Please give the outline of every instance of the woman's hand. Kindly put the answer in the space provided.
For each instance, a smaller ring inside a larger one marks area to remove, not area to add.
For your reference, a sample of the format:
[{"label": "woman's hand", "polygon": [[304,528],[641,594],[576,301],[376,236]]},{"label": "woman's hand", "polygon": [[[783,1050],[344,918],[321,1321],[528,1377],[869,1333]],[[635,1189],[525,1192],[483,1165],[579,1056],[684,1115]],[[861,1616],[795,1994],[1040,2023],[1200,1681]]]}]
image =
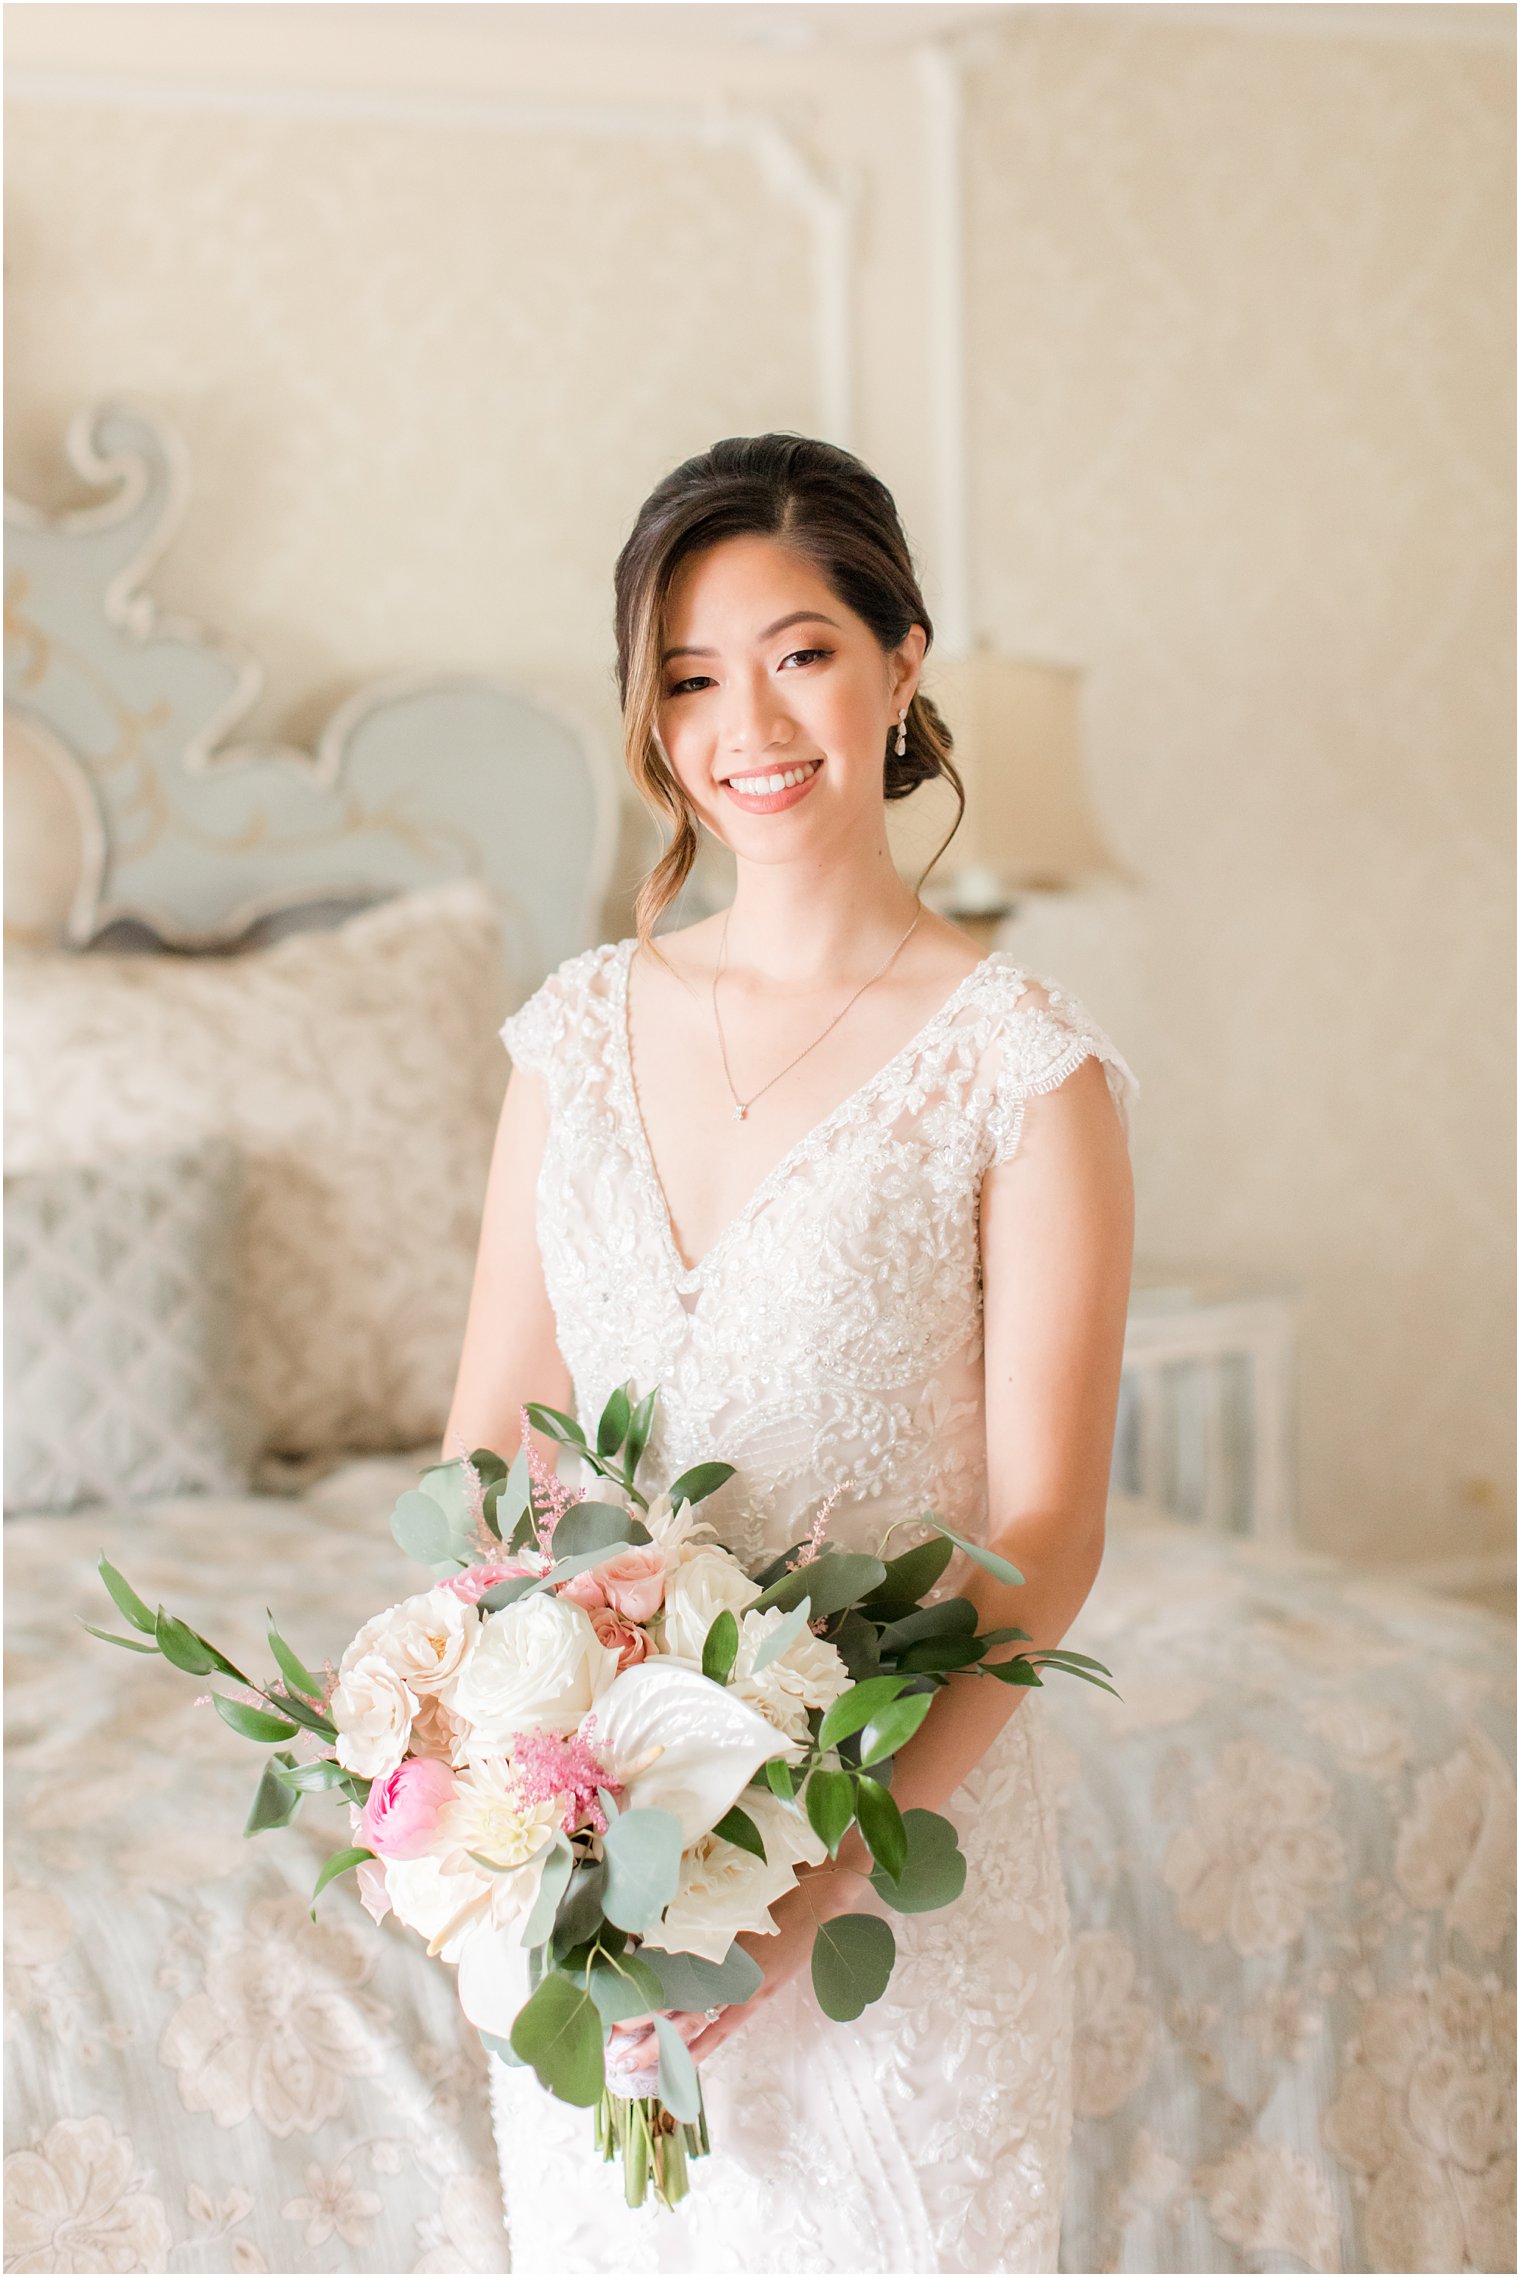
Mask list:
[{"label": "woman's hand", "polygon": [[[720,2047],[809,1963],[818,1923],[857,1906],[870,1892],[864,1877],[832,1864],[800,1871],[798,1884],[769,1908],[777,1926],[774,1934],[742,1934],[737,1941],[763,1970],[763,1983],[747,2001],[724,2006],[711,2022],[703,2012],[664,2011],[677,2028],[696,2062],[701,2063]],[[657,2092],[658,2041],[649,2019],[641,2017],[614,2026],[607,2047],[608,2086],[617,2094],[643,2095]]]}]

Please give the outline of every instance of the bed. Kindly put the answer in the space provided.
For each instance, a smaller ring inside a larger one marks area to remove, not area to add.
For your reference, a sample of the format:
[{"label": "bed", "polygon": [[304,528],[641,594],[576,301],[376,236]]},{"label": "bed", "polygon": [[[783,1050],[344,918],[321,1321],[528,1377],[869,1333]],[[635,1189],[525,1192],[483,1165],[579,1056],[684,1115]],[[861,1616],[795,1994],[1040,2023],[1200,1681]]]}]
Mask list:
[{"label": "bed", "polygon": [[[343,1828],[319,1797],[277,1838],[241,1833],[258,1765],[175,1670],[89,1638],[76,1617],[108,1626],[99,1554],[232,1652],[260,1655],[267,1606],[306,1658],[336,1655],[365,1614],[415,1585],[386,1525],[394,1500],[437,1455],[504,1063],[494,1028],[553,961],[595,937],[614,833],[609,767],[584,723],[535,692],[456,680],[359,692],[311,754],[227,742],[254,683],[249,659],[146,607],[122,565],[151,559],[154,527],[183,506],[184,470],[170,431],[144,407],[113,403],[75,422],[71,453],[116,505],[54,520],[13,508],[8,722],[26,733],[36,815],[45,773],[80,826],[80,861],[7,961],[6,2270],[495,2271],[509,2268],[480,2050],[445,1969],[341,1880],[308,1912],[314,1871]],[[1069,1681],[1046,1696],[1077,1969],[1076,2112],[1061,2262],[1068,2271],[1514,2268],[1514,1629],[1491,1612],[1419,1596],[1293,1546],[1216,1537],[1147,1502],[1115,1494],[1104,1570],[1068,1641],[1114,1668],[1123,1700]]]}]

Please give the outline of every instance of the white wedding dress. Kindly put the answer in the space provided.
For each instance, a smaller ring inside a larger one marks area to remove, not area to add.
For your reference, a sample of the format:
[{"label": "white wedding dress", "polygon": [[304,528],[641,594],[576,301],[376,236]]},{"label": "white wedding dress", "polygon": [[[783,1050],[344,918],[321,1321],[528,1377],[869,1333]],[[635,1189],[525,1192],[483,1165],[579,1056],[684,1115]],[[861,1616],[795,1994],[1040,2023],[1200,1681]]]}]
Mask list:
[{"label": "white wedding dress", "polygon": [[[639,1486],[651,1494],[702,1458],[738,1466],[700,1511],[751,1567],[805,1534],[824,1495],[851,1479],[829,1518],[835,1544],[874,1550],[888,1524],[931,1510],[972,1537],[986,1532],[978,1191],[984,1170],[1015,1152],[1027,1097],[1053,1089],[1090,1054],[1099,1057],[1128,1135],[1138,1080],[1078,1002],[998,950],[980,961],[903,1049],[785,1154],[695,1268],[683,1266],[640,1118],[625,1015],[632,937],[570,957],[501,1029],[514,1063],[546,1078],[552,1115],[536,1202],[544,1273],[581,1423],[593,1423],[616,1385],[660,1393]],[[822,2016],[805,1969],[702,2068],[713,2154],[692,2162],[690,2195],[676,2211],[624,2206],[620,2168],[593,2153],[590,2114],[550,2098],[530,2072],[491,2060],[491,2091],[513,2268],[519,2277],[575,2271],[1055,2271],[1071,2116],[1071,1941],[1044,1746],[1045,1695],[1029,1691],[949,1806],[970,1866],[962,1900],[929,1915],[889,1914],[900,1956],[886,1996],[850,2025]],[[892,1555],[930,1531],[909,1525],[893,1537]]]}]

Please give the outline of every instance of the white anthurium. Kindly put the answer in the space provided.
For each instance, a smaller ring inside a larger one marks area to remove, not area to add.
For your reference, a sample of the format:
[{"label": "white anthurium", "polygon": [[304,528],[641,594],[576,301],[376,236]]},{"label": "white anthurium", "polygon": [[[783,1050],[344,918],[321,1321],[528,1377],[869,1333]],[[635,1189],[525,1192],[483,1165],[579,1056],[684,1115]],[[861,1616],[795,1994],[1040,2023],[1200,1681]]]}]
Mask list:
[{"label": "white anthurium", "polygon": [[708,1832],[737,1799],[762,1763],[786,1751],[786,1741],[773,1725],[729,1691],[690,1668],[663,1657],[644,1662],[618,1675],[597,1703],[588,1736],[598,1756],[621,1786],[620,1809],[657,1808],[671,1812],[680,1822],[683,1850]]},{"label": "white anthurium", "polygon": [[457,1989],[462,2011],[473,2026],[503,2040],[509,2039],[513,2023],[529,1995],[526,1951],[513,1928],[498,1928],[485,1918],[464,1932],[460,1942]]}]

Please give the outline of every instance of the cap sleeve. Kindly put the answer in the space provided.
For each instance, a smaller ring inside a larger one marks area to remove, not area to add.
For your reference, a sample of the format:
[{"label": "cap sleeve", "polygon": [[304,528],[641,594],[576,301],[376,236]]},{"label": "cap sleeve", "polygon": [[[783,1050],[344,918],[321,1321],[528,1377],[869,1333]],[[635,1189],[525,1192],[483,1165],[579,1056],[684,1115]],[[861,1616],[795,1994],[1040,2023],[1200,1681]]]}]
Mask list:
[{"label": "cap sleeve", "polygon": [[590,983],[611,952],[605,944],[564,959],[504,1022],[498,1031],[515,1067],[544,1077],[552,1101],[557,1092],[557,1076],[570,1064],[585,1024]]},{"label": "cap sleeve", "polygon": [[1056,1089],[1088,1056],[1099,1058],[1128,1146],[1133,1144],[1135,1111],[1141,1089],[1138,1078],[1116,1046],[1079,1000],[1048,978],[1015,968],[1011,974],[1013,998],[996,1022],[993,1039],[994,1068],[989,1115],[989,1168],[1010,1159],[1018,1149],[1027,1099]]}]

